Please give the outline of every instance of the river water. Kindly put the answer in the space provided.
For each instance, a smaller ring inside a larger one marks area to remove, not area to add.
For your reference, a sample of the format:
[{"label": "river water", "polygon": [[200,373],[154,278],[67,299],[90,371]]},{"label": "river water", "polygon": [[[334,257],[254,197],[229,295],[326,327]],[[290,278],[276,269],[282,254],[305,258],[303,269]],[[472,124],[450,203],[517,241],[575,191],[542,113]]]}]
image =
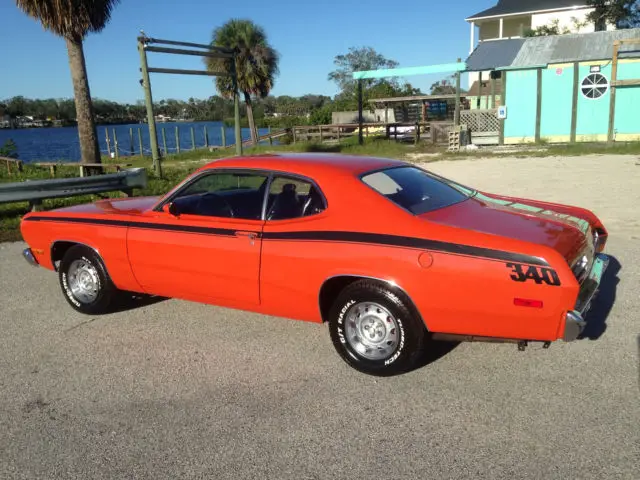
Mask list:
[{"label": "river water", "polygon": [[[19,158],[25,162],[44,161],[81,161],[77,127],[59,127],[57,128],[8,129],[0,129],[0,147],[10,138],[17,144]],[[205,126],[208,134],[208,146],[222,145],[222,122],[167,122],[156,124],[159,148],[163,151],[163,140],[162,131],[165,131],[166,144],[168,153],[176,153],[176,126],[178,130],[180,151],[192,150],[191,127],[193,130],[197,148],[205,146]],[[108,130],[110,151],[114,153],[114,129],[118,142],[118,150],[121,157],[131,155],[132,143],[135,156],[139,154],[139,130],[142,141],[143,153],[151,156],[148,125],[144,124],[97,126],[100,149],[103,154],[107,154],[106,128]],[[225,130],[226,144],[229,145],[235,142],[234,128],[228,126]],[[250,139],[250,131],[245,127],[242,131],[243,140]],[[259,129],[259,135],[267,134],[268,129]],[[234,153],[234,149],[229,149],[230,155]],[[130,129],[133,130],[130,138]]]}]

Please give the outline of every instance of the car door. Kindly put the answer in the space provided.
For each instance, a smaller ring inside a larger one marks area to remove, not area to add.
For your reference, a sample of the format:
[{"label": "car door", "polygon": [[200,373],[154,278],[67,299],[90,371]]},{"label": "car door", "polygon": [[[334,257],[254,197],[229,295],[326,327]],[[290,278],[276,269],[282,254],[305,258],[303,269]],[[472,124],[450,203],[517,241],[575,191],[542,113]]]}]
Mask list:
[{"label": "car door", "polygon": [[327,266],[326,258],[322,253],[324,248],[335,249],[335,244],[323,243],[320,233],[325,229],[327,203],[318,185],[310,179],[292,175],[274,174],[269,190],[263,233],[262,255],[260,277],[261,304],[264,311],[277,315],[310,320],[317,317],[319,287],[325,276],[323,272]]},{"label": "car door", "polygon": [[260,171],[212,171],[203,173],[185,185],[163,204],[171,206],[151,213],[145,221],[132,223],[128,229],[127,246],[132,270],[138,282],[146,292],[158,295],[212,303],[239,304],[259,304],[259,278],[263,203],[269,175]]}]

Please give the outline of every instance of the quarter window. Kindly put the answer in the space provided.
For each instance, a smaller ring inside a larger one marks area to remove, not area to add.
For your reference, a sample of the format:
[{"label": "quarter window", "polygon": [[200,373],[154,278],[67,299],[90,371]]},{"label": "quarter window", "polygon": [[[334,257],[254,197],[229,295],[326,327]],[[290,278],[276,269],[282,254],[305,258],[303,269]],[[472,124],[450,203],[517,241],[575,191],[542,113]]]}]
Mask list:
[{"label": "quarter window", "polygon": [[316,214],[322,212],[326,207],[322,196],[318,190],[312,183],[295,178],[283,176],[275,176],[270,186],[266,214],[266,220],[278,220],[298,218]]}]

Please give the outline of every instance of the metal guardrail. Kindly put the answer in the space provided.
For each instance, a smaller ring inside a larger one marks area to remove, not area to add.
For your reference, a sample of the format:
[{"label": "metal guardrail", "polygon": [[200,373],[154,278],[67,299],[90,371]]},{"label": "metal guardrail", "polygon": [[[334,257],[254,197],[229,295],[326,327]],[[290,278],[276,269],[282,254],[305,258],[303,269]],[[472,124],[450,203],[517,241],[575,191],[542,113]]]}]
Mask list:
[{"label": "metal guardrail", "polygon": [[37,210],[43,199],[60,198],[83,195],[120,191],[131,196],[134,188],[145,188],[147,184],[147,173],[145,168],[134,168],[111,174],[48,180],[28,180],[23,182],[7,183],[0,183],[0,203],[8,203],[24,201],[28,201],[32,210]]}]

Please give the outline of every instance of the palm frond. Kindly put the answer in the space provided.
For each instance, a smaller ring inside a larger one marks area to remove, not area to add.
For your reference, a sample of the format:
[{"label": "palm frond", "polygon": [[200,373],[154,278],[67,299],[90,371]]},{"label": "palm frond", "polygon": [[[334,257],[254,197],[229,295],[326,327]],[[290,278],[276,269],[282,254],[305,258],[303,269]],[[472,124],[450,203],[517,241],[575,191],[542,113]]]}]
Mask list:
[{"label": "palm frond", "polygon": [[83,39],[87,33],[101,31],[109,21],[113,10],[120,0],[16,0],[17,6],[27,14],[41,23],[44,28],[60,36],[71,38],[78,40]]},{"label": "palm frond", "polygon": [[[225,47],[233,49],[236,53],[238,86],[243,93],[256,96],[266,97],[273,87],[276,77],[279,72],[278,66],[279,58],[278,52],[269,45],[264,29],[249,20],[233,19],[213,31],[211,46]],[[223,71],[231,73],[232,65],[231,60],[224,59],[206,58],[205,63],[209,71]],[[216,80],[216,86],[221,95],[229,97],[233,95],[233,88],[231,78],[219,77]]]}]

